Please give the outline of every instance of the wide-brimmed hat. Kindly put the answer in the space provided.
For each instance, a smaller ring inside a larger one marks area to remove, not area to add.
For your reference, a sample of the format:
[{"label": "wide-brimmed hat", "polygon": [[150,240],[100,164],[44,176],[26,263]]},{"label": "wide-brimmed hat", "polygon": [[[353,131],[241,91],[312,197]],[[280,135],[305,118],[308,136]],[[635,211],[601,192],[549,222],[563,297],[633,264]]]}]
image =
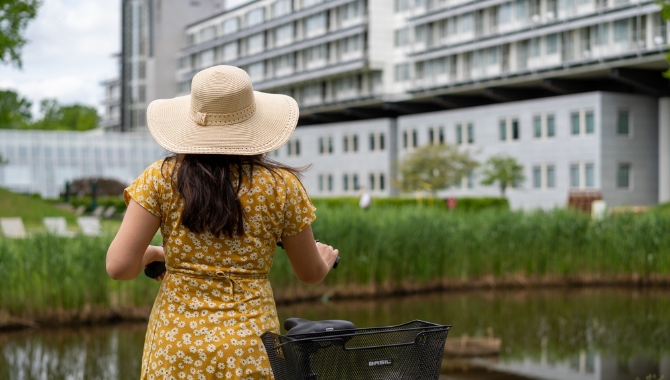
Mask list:
[{"label": "wide-brimmed hat", "polygon": [[151,102],[147,111],[147,121],[149,129],[156,142],[167,150],[176,153],[254,155],[276,150],[289,140],[297,124],[299,111],[296,101],[289,96],[253,91],[251,80],[246,72],[236,67],[223,65],[212,67],[199,72],[193,77],[190,95],[167,99],[161,99]]}]

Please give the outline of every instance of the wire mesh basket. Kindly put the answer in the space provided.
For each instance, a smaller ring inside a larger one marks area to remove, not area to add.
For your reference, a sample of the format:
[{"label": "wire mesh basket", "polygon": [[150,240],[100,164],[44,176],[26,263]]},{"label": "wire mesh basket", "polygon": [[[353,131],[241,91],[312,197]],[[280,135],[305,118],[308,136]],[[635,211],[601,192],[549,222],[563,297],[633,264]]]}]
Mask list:
[{"label": "wire mesh basket", "polygon": [[451,326],[432,323],[419,320],[415,320],[400,325],[383,327],[363,328],[287,336],[266,332],[262,337],[276,380],[367,380],[371,379],[398,380],[419,380],[438,379],[448,330]]}]

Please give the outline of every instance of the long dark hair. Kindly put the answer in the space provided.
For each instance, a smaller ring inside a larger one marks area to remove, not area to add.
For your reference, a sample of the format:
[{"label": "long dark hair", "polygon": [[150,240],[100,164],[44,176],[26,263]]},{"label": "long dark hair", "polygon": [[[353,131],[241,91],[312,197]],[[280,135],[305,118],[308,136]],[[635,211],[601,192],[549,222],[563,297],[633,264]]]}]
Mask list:
[{"label": "long dark hair", "polygon": [[163,164],[169,160],[175,160],[174,168],[169,175],[171,181],[185,202],[181,223],[192,231],[198,233],[209,232],[218,237],[222,235],[230,237],[243,235],[244,230],[243,226],[244,210],[238,196],[245,177],[248,177],[249,187],[252,187],[252,174],[255,167],[261,167],[270,171],[274,177],[281,174],[277,170],[282,169],[290,172],[299,177],[308,167],[291,167],[272,160],[263,155],[244,156],[232,155],[202,154],[176,154],[164,160]]}]

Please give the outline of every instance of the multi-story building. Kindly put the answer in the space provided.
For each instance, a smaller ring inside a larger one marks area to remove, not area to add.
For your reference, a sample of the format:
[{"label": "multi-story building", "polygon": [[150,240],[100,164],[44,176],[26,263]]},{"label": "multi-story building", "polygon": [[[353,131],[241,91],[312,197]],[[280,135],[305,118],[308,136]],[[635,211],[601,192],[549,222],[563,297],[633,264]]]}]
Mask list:
[{"label": "multi-story building", "polygon": [[[313,194],[354,194],[363,186],[380,195],[391,194],[396,160],[408,154],[414,144],[444,141],[475,150],[480,161],[500,152],[518,158],[525,167],[527,181],[521,188],[508,190],[512,204],[525,207],[564,205],[569,191],[593,189],[615,204],[646,204],[670,199],[670,85],[660,74],[669,67],[664,56],[670,36],[654,0],[253,0],[226,10],[217,1],[177,4],[138,0],[124,0],[122,72],[121,130],[140,128],[144,123],[146,106],[151,100],[189,94],[191,78],[202,69],[221,63],[242,67],[250,74],[256,90],[293,95],[301,107],[300,124],[291,142],[272,155],[290,164],[314,164],[304,183]],[[457,189],[448,190],[441,195],[494,195],[498,190],[479,186],[476,171]]]},{"label": "multi-story building", "polygon": [[177,69],[175,55],[179,49],[186,45],[186,39],[183,33],[183,26],[223,9],[223,0],[178,1],[134,0],[122,0],[122,51],[120,57],[120,104],[120,131],[130,131],[146,129],[146,107],[152,100],[160,98],[170,98],[176,96],[174,74]]},{"label": "multi-story building", "polygon": [[147,166],[168,153],[159,146],[148,133],[130,133],[104,132],[100,129],[86,132],[64,131],[16,130],[0,130],[0,154],[7,162],[0,165],[0,186],[17,192],[33,194],[37,193],[46,198],[55,198],[65,191],[65,183],[74,179],[91,177],[115,179],[127,184],[131,183]]}]

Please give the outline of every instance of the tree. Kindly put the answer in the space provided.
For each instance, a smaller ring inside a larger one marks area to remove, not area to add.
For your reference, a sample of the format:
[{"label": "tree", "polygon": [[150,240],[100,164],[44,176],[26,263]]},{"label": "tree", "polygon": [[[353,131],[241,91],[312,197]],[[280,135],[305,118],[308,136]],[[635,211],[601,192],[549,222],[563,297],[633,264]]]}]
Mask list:
[{"label": "tree", "polygon": [[0,90],[0,129],[21,129],[27,127],[31,119],[31,110],[32,103],[28,100],[19,96],[16,92],[9,90]]},{"label": "tree", "polygon": [[482,185],[491,186],[494,182],[498,182],[502,196],[504,197],[507,187],[511,186],[515,186],[523,182],[525,179],[523,172],[523,166],[513,157],[503,155],[491,156],[486,162],[483,175]]},{"label": "tree", "polygon": [[[663,1],[658,1],[657,4],[661,6],[661,15],[664,21],[670,21],[670,0],[661,0]],[[670,69],[666,71],[665,70],[664,75],[666,78],[670,78]],[[669,53],[667,54],[666,55],[666,60],[670,62],[670,53]]]},{"label": "tree", "polygon": [[439,190],[443,190],[453,186],[460,182],[462,178],[479,165],[470,155],[469,151],[461,151],[457,146],[446,144],[428,145],[419,148],[400,163],[399,168],[400,177],[397,182],[400,189],[405,192],[422,191],[429,191],[434,197]]},{"label": "tree", "polygon": [[41,0],[0,0],[0,61],[4,64],[13,64],[20,68],[22,67],[21,55],[21,51],[27,41],[23,34],[27,26],[28,22],[36,17],[37,10],[41,4]]},{"label": "tree", "polygon": [[115,179],[94,177],[88,177],[86,178],[81,178],[71,181],[70,188],[71,194],[86,195],[90,195],[93,187],[93,182],[97,182],[97,187],[96,191],[98,196],[122,196],[124,189],[128,186],[123,183]]},{"label": "tree", "polygon": [[31,126],[32,129],[55,130],[70,130],[83,131],[93,129],[98,126],[99,117],[95,108],[77,104],[62,106],[58,104],[57,100],[53,99],[46,99],[41,101],[40,106],[40,112],[43,117]]}]

